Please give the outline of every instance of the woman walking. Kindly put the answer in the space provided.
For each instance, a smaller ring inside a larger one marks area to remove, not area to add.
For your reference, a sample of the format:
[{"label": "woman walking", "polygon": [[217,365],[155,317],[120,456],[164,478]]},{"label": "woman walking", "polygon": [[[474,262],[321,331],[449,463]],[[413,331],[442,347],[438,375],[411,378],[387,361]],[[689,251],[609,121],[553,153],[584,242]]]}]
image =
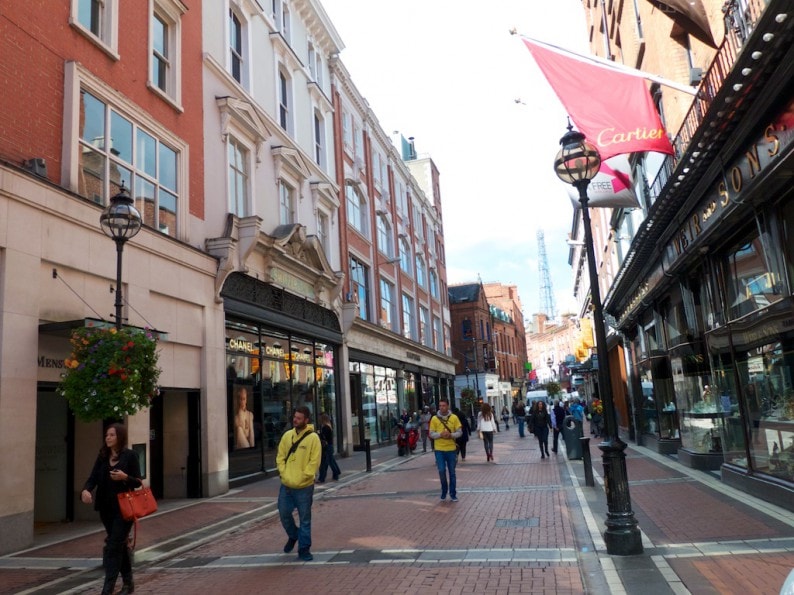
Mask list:
[{"label": "woman walking", "polygon": [[548,411],[545,401],[540,400],[536,402],[536,407],[532,419],[533,431],[539,443],[541,452],[541,458],[544,459],[549,453],[548,442],[549,430],[552,426],[551,416]]},{"label": "woman walking", "polygon": [[483,403],[481,410],[478,416],[478,422],[477,426],[478,430],[481,434],[487,458],[487,461],[493,461],[493,437],[497,427],[491,405],[487,403]]},{"label": "woman walking", "polygon": [[467,444],[471,431],[468,420],[466,418],[457,408],[453,408],[452,411],[458,418],[460,420],[462,433],[459,437],[455,439],[457,447],[457,453],[461,460],[465,460],[467,452]]},{"label": "woman walking", "polygon": [[321,464],[320,464],[318,481],[323,484],[326,480],[327,471],[330,465],[334,480],[338,480],[341,473],[340,469],[334,457],[333,438],[333,428],[330,416],[326,413],[322,413],[319,418],[320,424],[320,434],[322,449]]},{"label": "woman walking", "polygon": [[[127,431],[125,426],[119,423],[114,423],[107,428],[104,439],[104,445],[100,450],[94,466],[81,494],[82,503],[89,504],[93,502],[107,533],[103,550],[103,561],[105,576],[102,595],[113,595],[118,574],[122,575],[123,587],[119,595],[134,593],[131,558],[127,543],[128,538],[133,522],[124,520],[121,515],[117,495],[130,489],[141,486],[140,471],[137,453],[127,448]],[[91,495],[96,487],[96,496]]]}]

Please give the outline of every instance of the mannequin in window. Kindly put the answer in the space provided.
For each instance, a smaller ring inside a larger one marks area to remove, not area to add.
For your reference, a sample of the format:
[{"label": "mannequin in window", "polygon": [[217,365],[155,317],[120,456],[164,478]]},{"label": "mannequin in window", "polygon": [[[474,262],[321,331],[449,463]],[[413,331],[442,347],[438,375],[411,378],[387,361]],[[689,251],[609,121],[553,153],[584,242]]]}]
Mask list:
[{"label": "mannequin in window", "polygon": [[254,434],[253,413],[247,409],[247,397],[248,395],[246,387],[240,387],[237,391],[237,408],[234,420],[235,430],[235,448],[249,448],[254,447]]}]

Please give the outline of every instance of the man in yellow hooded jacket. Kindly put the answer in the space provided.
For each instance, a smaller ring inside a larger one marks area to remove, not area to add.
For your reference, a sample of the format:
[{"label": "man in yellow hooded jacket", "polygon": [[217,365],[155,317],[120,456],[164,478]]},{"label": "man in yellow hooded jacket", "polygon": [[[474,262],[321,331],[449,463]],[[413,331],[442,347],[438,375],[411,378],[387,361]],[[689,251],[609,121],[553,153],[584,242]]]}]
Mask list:
[{"label": "man in yellow hooded jacket", "polygon": [[[290,553],[298,542],[298,558],[303,561],[311,561],[313,557],[310,551],[311,543],[311,509],[313,498],[315,477],[321,461],[321,444],[320,439],[313,426],[309,423],[311,414],[307,406],[299,406],[293,412],[293,429],[283,434],[277,451],[277,465],[281,481],[278,503],[278,509],[282,525],[287,534],[288,539],[283,549],[285,553]],[[292,513],[297,508],[300,525],[296,526]]]},{"label": "man in yellow hooded jacket", "polygon": [[[457,448],[456,439],[462,435],[462,425],[458,417],[449,411],[449,402],[443,398],[439,403],[437,414],[432,417],[429,424],[429,435],[434,441],[434,452],[441,485],[440,501],[445,501],[448,490],[452,502],[457,502],[456,479],[456,470]],[[447,469],[449,473],[449,480],[447,480]]]}]

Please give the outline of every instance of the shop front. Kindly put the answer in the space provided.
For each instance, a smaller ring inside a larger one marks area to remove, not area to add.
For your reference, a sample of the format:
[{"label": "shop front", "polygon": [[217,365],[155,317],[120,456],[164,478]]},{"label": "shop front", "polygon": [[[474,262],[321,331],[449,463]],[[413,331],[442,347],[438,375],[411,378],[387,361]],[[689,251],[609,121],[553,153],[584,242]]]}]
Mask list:
[{"label": "shop front", "polygon": [[666,453],[675,442],[680,460],[695,468],[721,470],[723,481],[791,509],[794,486],[794,265],[794,191],[789,182],[794,168],[792,118],[794,99],[758,127],[763,132],[748,141],[725,165],[690,210],[681,214],[679,228],[669,235],[658,260],[650,266],[616,314],[623,334],[631,337],[631,384],[636,393],[641,431],[647,445]]},{"label": "shop front", "polygon": [[[225,346],[227,425],[230,483],[245,481],[275,470],[277,449],[282,434],[292,428],[291,414],[297,406],[307,406],[312,414],[312,423],[316,425],[323,414],[328,415],[335,428],[341,427],[342,421],[337,381],[338,351],[341,340],[338,321],[331,311],[293,295],[284,290],[235,272],[227,281],[222,292],[226,314],[226,331]],[[339,441],[341,432],[334,434]]]},{"label": "shop front", "polygon": [[406,414],[413,424],[417,421],[424,405],[435,408],[443,396],[451,400],[454,380],[454,376],[438,371],[425,369],[409,363],[392,360],[373,354],[350,349],[349,371],[351,387],[351,401],[352,441],[354,449],[361,449],[368,439],[371,447],[395,443],[397,425]]}]

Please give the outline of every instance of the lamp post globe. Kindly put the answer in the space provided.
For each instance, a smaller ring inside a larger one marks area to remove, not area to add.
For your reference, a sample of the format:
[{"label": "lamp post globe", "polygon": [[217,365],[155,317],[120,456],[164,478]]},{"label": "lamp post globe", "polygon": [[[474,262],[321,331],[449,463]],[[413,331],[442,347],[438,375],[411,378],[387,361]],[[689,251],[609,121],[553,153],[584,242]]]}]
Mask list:
[{"label": "lamp post globe", "polygon": [[122,276],[122,256],[124,243],[136,235],[140,230],[142,223],[142,218],[127,190],[122,182],[119,192],[110,199],[109,203],[100,216],[100,225],[104,233],[116,243],[117,261],[115,297],[115,325],[119,331],[122,327],[122,307],[123,303],[121,282]]},{"label": "lamp post globe", "polygon": [[567,133],[560,139],[561,148],[554,161],[555,174],[563,181],[574,186],[578,191],[582,211],[586,256],[588,264],[594,330],[599,363],[598,368],[599,393],[604,409],[605,428],[607,436],[600,445],[604,470],[604,484],[608,508],[604,538],[608,554],[613,555],[634,555],[643,553],[641,534],[631,506],[625,456],[626,445],[619,436],[616,412],[613,399],[604,319],[589,209],[588,186],[600,169],[601,159],[597,147],[588,141],[583,133],[574,130],[569,122]]}]

